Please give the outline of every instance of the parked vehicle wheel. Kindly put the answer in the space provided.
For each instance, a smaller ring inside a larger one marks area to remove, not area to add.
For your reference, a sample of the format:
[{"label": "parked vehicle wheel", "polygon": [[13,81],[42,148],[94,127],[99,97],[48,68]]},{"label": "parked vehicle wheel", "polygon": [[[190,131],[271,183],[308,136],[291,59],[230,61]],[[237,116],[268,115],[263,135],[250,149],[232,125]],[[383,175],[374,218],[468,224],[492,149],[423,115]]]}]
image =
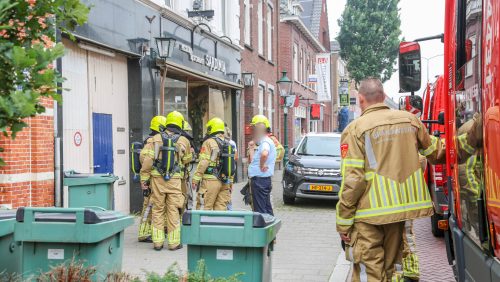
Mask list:
[{"label": "parked vehicle wheel", "polygon": [[443,219],[443,216],[438,214],[435,214],[431,217],[432,233],[435,237],[443,237],[444,235],[444,231],[439,229],[438,226],[438,221]]},{"label": "parked vehicle wheel", "polygon": [[285,205],[293,205],[295,202],[295,197],[293,197],[287,196],[284,192],[283,195],[283,201]]}]

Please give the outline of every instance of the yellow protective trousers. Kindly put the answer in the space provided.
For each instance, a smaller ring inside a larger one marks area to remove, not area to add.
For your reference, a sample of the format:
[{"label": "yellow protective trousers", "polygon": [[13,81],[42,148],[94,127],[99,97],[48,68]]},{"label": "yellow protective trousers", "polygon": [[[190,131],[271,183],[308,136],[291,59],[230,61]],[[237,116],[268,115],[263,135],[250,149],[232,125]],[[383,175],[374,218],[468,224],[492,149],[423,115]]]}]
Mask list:
[{"label": "yellow protective trousers", "polygon": [[141,219],[139,227],[138,240],[139,241],[144,241],[148,239],[152,234],[152,227],[151,223],[152,217],[152,205],[150,202],[151,195],[147,196],[149,197],[144,197],[142,210],[140,215]]},{"label": "yellow protective trousers", "polygon": [[404,226],[404,222],[400,222],[381,225],[374,225],[361,222],[354,222],[353,229],[350,235],[351,240],[346,246],[346,259],[354,263],[352,282],[371,282],[390,281],[393,274],[395,264],[400,256],[403,230]]},{"label": "yellow protective trousers", "polygon": [[[153,191],[151,199],[153,205],[152,224],[152,240],[155,247],[162,246],[165,240],[165,223],[168,231],[167,236],[167,241],[169,249],[176,249],[180,244],[180,231],[181,225],[180,212],[184,203],[184,198],[181,189],[181,178],[173,178],[167,181],[166,181],[161,177],[152,177],[152,191]],[[165,211],[166,213],[166,221],[165,218]]]},{"label": "yellow protective trousers", "polygon": [[203,179],[200,186],[197,197],[197,209],[227,211],[227,206],[231,199],[230,184],[224,184],[217,179]]}]

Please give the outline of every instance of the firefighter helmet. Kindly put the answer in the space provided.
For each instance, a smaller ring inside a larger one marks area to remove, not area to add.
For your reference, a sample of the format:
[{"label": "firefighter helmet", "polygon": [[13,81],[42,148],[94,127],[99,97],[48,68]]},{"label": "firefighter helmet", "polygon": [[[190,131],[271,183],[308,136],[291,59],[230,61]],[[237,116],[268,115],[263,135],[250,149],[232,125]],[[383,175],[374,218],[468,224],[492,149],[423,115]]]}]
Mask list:
[{"label": "firefighter helmet", "polygon": [[163,116],[157,116],[153,117],[150,123],[150,129],[154,131],[159,132],[163,131],[166,126],[167,122],[166,124],[167,119]]},{"label": "firefighter helmet", "polygon": [[186,131],[191,131],[193,130],[189,123],[186,121],[184,121],[184,125],[183,130]]},{"label": "firefighter helmet", "polygon": [[251,123],[251,125],[254,126],[258,124],[258,123],[262,123],[264,124],[266,128],[270,129],[270,123],[268,119],[263,115],[256,115],[252,118]]},{"label": "firefighter helmet", "polygon": [[176,111],[171,111],[166,117],[166,125],[173,125],[178,127],[181,129],[185,128],[184,127],[184,118],[182,114],[180,112]]},{"label": "firefighter helmet", "polygon": [[223,121],[219,118],[215,117],[217,118],[213,118],[207,122],[206,126],[208,135],[211,135],[215,133],[224,133],[225,131],[225,125]]}]

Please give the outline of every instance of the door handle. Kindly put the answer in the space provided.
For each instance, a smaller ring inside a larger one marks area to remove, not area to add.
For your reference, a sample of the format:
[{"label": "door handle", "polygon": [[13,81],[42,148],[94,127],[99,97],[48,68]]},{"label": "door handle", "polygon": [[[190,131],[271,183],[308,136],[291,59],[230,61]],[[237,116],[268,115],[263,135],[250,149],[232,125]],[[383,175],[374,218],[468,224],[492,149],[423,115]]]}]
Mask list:
[{"label": "door handle", "polygon": [[100,168],[102,166],[98,165],[94,165],[93,168]]}]

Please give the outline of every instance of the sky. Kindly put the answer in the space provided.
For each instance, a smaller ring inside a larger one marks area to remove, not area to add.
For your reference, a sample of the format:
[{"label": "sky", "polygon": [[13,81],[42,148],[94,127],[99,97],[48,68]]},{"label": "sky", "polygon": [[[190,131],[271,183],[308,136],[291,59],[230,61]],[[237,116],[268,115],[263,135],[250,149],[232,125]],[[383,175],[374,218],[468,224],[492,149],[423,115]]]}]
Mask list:
[{"label": "sky", "polygon": [[[400,12],[402,37],[406,40],[413,40],[419,38],[440,34],[444,32],[444,0],[400,0],[399,6]],[[424,90],[427,79],[427,63],[429,68],[429,77],[431,82],[435,81],[435,76],[443,73],[443,44],[438,40],[431,40],[433,41],[420,42],[422,61],[422,88],[417,92],[420,96]],[[327,0],[327,4],[330,29],[330,35],[333,40],[336,37],[340,29],[337,22],[341,15],[347,0]],[[396,71],[389,80],[384,85],[385,91],[388,96],[398,101],[399,97],[405,94],[399,94],[399,83],[398,74]],[[426,58],[432,58],[427,62]]]}]

